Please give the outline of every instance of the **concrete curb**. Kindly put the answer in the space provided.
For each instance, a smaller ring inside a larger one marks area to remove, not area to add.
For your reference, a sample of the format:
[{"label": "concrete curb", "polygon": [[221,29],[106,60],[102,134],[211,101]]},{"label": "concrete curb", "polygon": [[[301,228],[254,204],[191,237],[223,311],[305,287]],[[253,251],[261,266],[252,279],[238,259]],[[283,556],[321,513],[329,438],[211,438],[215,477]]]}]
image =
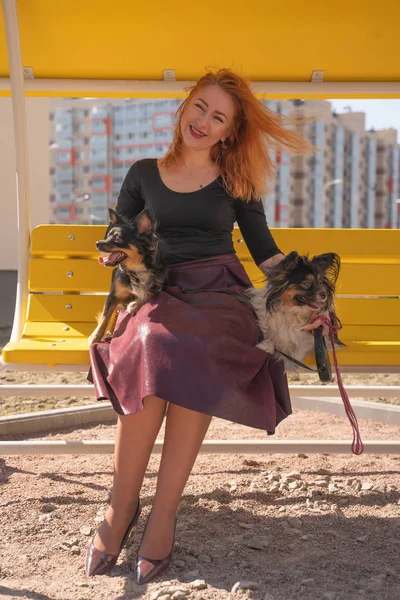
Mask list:
[{"label": "concrete curb", "polygon": [[[102,401],[97,404],[78,406],[73,408],[55,409],[2,417],[0,417],[0,435],[26,435],[52,431],[66,427],[77,427],[87,424],[95,424],[101,422],[116,422],[116,414],[109,401]],[[369,419],[387,424],[400,425],[400,406],[352,399],[351,403],[359,419]],[[335,398],[297,397],[292,397],[293,408],[300,410],[308,410],[318,412],[327,412],[339,416],[346,416],[342,400]]]},{"label": "concrete curb", "polygon": [[[395,405],[362,400],[351,400],[351,404],[358,419],[369,419],[387,424],[400,425],[400,405]],[[297,397],[292,397],[292,406],[297,409],[302,410],[309,410],[317,412],[327,412],[339,416],[345,416],[345,411],[342,399],[340,398]]]},{"label": "concrete curb", "polygon": [[116,414],[109,401],[105,401],[98,404],[94,404],[78,406],[73,408],[54,409],[34,412],[2,417],[0,419],[0,435],[23,435],[53,431],[65,427],[77,427],[87,424],[93,424],[106,421],[116,421]]}]

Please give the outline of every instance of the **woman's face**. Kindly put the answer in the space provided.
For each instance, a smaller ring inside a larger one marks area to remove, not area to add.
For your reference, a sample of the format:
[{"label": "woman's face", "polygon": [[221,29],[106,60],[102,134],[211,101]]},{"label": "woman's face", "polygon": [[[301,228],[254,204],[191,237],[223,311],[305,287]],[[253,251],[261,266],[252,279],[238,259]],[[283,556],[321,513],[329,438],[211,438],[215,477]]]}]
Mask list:
[{"label": "woman's face", "polygon": [[230,128],[234,121],[235,109],[234,103],[230,95],[217,85],[207,85],[199,90],[191,99],[185,109],[181,119],[181,131],[185,145],[190,148],[196,150],[201,150],[210,149],[221,140],[225,140],[229,133]]}]

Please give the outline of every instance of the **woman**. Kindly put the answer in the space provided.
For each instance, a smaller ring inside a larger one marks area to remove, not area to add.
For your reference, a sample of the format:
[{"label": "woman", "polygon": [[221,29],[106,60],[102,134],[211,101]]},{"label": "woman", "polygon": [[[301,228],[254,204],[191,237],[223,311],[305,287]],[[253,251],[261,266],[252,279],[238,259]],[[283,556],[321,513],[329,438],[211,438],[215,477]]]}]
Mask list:
[{"label": "woman", "polygon": [[[274,433],[276,425],[291,413],[290,398],[282,364],[255,347],[259,336],[259,329],[250,307],[238,299],[251,284],[233,249],[232,238],[233,223],[237,221],[254,260],[261,269],[283,257],[269,231],[261,201],[274,170],[269,151],[272,146],[285,148],[300,154],[310,153],[315,149],[293,130],[285,129],[279,116],[266,109],[255,97],[246,82],[230,70],[222,69],[201,78],[178,110],[172,146],[161,160],[147,159],[135,162],[123,182],[116,211],[132,219],[145,207],[150,208],[159,222],[158,231],[166,243],[171,264],[165,290],[142,307],[136,315],[121,313],[112,340],[91,346],[91,374],[98,399],[110,398],[118,415],[114,463],[114,477],[110,507],[88,549],[86,567],[88,575],[104,574],[113,567],[126,540],[135,528],[140,512],[139,493],[154,443],[166,413],[166,428],[155,497],[138,552],[136,563],[136,582],[149,583],[168,569],[171,561],[178,504],[212,417],[216,416]],[[321,325],[317,320],[310,329]]]}]

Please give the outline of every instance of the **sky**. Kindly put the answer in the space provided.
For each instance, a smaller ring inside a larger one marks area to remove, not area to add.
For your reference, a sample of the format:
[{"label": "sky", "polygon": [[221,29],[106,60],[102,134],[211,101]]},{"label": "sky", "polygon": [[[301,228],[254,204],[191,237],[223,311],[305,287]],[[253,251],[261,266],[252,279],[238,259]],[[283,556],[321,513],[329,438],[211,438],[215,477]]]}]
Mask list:
[{"label": "sky", "polygon": [[332,109],[338,112],[347,112],[343,109],[347,106],[350,106],[353,112],[366,112],[366,129],[374,128],[375,129],[383,129],[392,127],[398,130],[397,140],[400,144],[400,99],[393,100],[389,99],[347,99],[343,100],[329,99],[332,105]]}]

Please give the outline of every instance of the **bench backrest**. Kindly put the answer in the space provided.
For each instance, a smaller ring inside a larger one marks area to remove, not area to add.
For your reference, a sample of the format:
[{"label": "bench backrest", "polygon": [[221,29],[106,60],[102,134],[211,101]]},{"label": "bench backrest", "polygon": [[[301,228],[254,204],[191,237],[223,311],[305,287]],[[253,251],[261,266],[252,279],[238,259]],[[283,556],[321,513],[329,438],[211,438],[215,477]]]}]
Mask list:
[{"label": "bench backrest", "polygon": [[[293,250],[311,255],[333,251],[341,256],[342,266],[337,288],[338,299],[337,303],[338,313],[344,327],[341,337],[350,346],[341,353],[341,362],[345,364],[400,365],[400,230],[322,229],[271,229],[277,244],[285,254]],[[54,336],[54,323],[60,324],[60,332],[55,334],[66,337],[79,335],[88,336],[94,328],[95,318],[104,304],[104,294],[108,293],[111,271],[98,264],[95,242],[103,237],[106,226],[54,225],[40,225],[32,233],[29,285],[30,292],[25,331],[26,336],[46,335],[46,327]],[[263,286],[264,277],[252,260],[239,230],[235,228],[234,235],[235,249],[255,286]]]}]

